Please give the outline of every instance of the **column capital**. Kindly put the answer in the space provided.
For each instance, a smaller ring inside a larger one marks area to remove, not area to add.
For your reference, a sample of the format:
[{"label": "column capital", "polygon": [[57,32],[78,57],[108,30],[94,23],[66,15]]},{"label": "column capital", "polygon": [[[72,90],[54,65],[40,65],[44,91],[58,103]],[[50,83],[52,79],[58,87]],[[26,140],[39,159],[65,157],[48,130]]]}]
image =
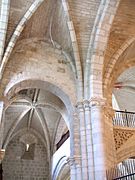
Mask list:
[{"label": "column capital", "polygon": [[84,101],[77,102],[76,108],[80,111],[89,110],[90,108],[90,101],[86,99],[82,100]]},{"label": "column capital", "polygon": [[76,106],[77,110],[82,111],[84,111],[83,101],[78,101],[80,102],[77,102]]},{"label": "column capital", "polygon": [[91,97],[89,101],[90,101],[90,107],[99,106],[103,107],[107,106],[107,103],[106,98],[98,97]]},{"label": "column capital", "polygon": [[80,164],[81,162],[81,156],[75,156],[71,157],[69,157],[68,156],[67,161],[70,166],[73,166],[75,164]]},{"label": "column capital", "polygon": [[74,164],[74,158],[72,157],[68,157],[67,159],[67,163],[71,166],[75,165]]},{"label": "column capital", "polygon": [[89,110],[90,108],[90,101],[85,99],[83,101],[83,105],[85,110]]},{"label": "column capital", "polygon": [[5,149],[1,149],[0,152],[0,161],[2,161],[5,155]]},{"label": "column capital", "polygon": [[74,160],[76,164],[80,164],[81,162],[81,156],[77,155],[79,156],[74,156]]}]

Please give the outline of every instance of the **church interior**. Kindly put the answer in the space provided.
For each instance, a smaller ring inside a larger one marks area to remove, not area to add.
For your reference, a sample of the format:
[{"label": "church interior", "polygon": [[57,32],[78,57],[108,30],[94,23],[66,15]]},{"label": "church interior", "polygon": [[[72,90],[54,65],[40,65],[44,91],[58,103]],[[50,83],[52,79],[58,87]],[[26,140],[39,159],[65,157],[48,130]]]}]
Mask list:
[{"label": "church interior", "polygon": [[0,0],[0,180],[135,180],[135,0]]}]

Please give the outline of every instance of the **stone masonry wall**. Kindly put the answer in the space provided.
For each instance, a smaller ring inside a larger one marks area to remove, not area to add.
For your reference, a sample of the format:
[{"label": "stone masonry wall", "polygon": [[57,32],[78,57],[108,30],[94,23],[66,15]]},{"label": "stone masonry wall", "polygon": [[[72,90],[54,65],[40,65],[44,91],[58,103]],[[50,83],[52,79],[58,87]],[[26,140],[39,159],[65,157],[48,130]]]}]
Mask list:
[{"label": "stone masonry wall", "polygon": [[[47,158],[46,150],[45,149],[41,142],[38,140],[37,144],[35,144],[34,158],[33,160],[23,159],[21,158],[25,151],[25,145],[19,141],[19,136],[17,136],[11,141],[7,147],[5,157],[3,161],[3,172],[4,180],[22,180],[20,179],[27,180],[48,180],[48,171],[49,173]],[[31,153],[30,156],[32,156]]]},{"label": "stone masonry wall", "polygon": [[74,76],[71,70],[70,66],[68,62],[66,62],[66,58],[62,55],[60,50],[52,48],[51,45],[41,41],[32,40],[28,40],[23,44],[18,45],[17,50],[15,47],[15,52],[13,52],[12,56],[5,70],[4,76],[2,81],[1,84],[1,90],[5,88],[2,86],[4,86],[10,82],[10,85],[13,85],[19,81],[27,79],[35,79],[47,81],[60,87],[66,94],[70,94],[70,98],[74,96],[75,88]]}]

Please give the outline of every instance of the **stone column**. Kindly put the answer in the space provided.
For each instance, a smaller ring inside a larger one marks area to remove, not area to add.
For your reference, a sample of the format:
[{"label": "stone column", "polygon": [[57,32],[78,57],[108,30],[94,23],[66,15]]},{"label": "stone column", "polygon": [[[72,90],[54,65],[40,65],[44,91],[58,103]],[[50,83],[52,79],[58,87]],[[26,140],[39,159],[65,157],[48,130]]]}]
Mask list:
[{"label": "stone column", "polygon": [[80,126],[79,119],[76,109],[75,107],[75,111],[73,115],[72,124],[70,124],[70,138],[71,154],[69,160],[71,173],[70,171],[70,179],[73,180],[82,180],[81,171],[81,164],[80,147],[80,141],[79,126]]},{"label": "stone column", "polygon": [[92,136],[92,132],[90,114],[90,104],[88,100],[84,100],[86,101],[78,102],[76,108],[74,115],[72,129],[73,129],[71,137],[73,136],[73,143],[74,143],[71,148],[71,149],[73,156],[70,156],[74,158],[70,158],[72,163],[70,163],[71,171],[71,179],[76,180],[94,180],[94,168],[93,149]]},{"label": "stone column", "polygon": [[3,116],[4,105],[3,101],[0,101],[0,150],[2,147],[3,136],[4,126],[4,120],[1,119],[4,119]]},{"label": "stone column", "polygon": [[80,159],[81,158],[77,158],[73,157],[75,158],[69,158],[68,162],[69,160],[70,170],[70,179],[73,180],[82,180],[81,172]]},{"label": "stone column", "polygon": [[93,147],[92,132],[91,118],[90,114],[91,116],[90,111],[90,104],[88,100],[84,100],[83,103],[84,106],[85,120],[86,136],[87,153],[88,163],[88,171],[89,179],[94,180],[94,162],[93,151]]},{"label": "stone column", "polygon": [[80,126],[80,140],[81,154],[81,158],[82,174],[82,178],[83,180],[87,180],[89,179],[88,166],[88,161],[87,146],[86,131],[85,113],[83,102],[78,102],[77,107],[78,112],[79,116]]},{"label": "stone column", "polygon": [[93,97],[95,98],[91,98],[90,102],[91,108],[91,112],[92,132],[93,149],[94,161],[94,166],[95,176],[95,180],[105,180],[106,178],[106,170],[111,168],[114,167],[115,163],[116,163],[116,159],[115,154],[116,156],[115,150],[115,146],[113,134],[112,114],[112,112],[107,104],[105,99],[101,98]]}]

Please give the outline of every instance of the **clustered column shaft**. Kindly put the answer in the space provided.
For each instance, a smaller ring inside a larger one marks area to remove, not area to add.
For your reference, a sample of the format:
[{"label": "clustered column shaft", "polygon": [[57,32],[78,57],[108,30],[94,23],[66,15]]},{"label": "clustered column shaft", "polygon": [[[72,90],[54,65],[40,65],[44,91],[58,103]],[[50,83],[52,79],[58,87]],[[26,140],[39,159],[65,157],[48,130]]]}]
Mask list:
[{"label": "clustered column shaft", "polygon": [[[81,139],[78,141],[74,140],[76,141],[76,145],[74,146],[75,150],[74,151],[75,155],[80,153],[81,163],[82,164],[79,164],[76,160],[72,161],[72,167],[75,161],[76,163],[80,165],[81,165],[81,171],[74,171],[74,178],[70,178],[75,180],[77,177],[80,180],[101,180],[106,179],[106,170],[115,166],[116,161],[115,152],[115,146],[113,134],[113,129],[112,118],[113,114],[111,110],[107,107],[106,100],[102,98],[91,98],[91,100],[86,100],[82,102],[77,103],[76,110],[77,108],[78,116],[78,120],[76,117],[76,120],[72,123],[76,123],[74,125],[74,137],[78,136],[77,140]],[[80,146],[80,151],[77,151],[76,148],[79,148]],[[77,131],[79,132],[80,138],[79,138]],[[71,173],[71,177],[73,177],[72,175]]]}]

